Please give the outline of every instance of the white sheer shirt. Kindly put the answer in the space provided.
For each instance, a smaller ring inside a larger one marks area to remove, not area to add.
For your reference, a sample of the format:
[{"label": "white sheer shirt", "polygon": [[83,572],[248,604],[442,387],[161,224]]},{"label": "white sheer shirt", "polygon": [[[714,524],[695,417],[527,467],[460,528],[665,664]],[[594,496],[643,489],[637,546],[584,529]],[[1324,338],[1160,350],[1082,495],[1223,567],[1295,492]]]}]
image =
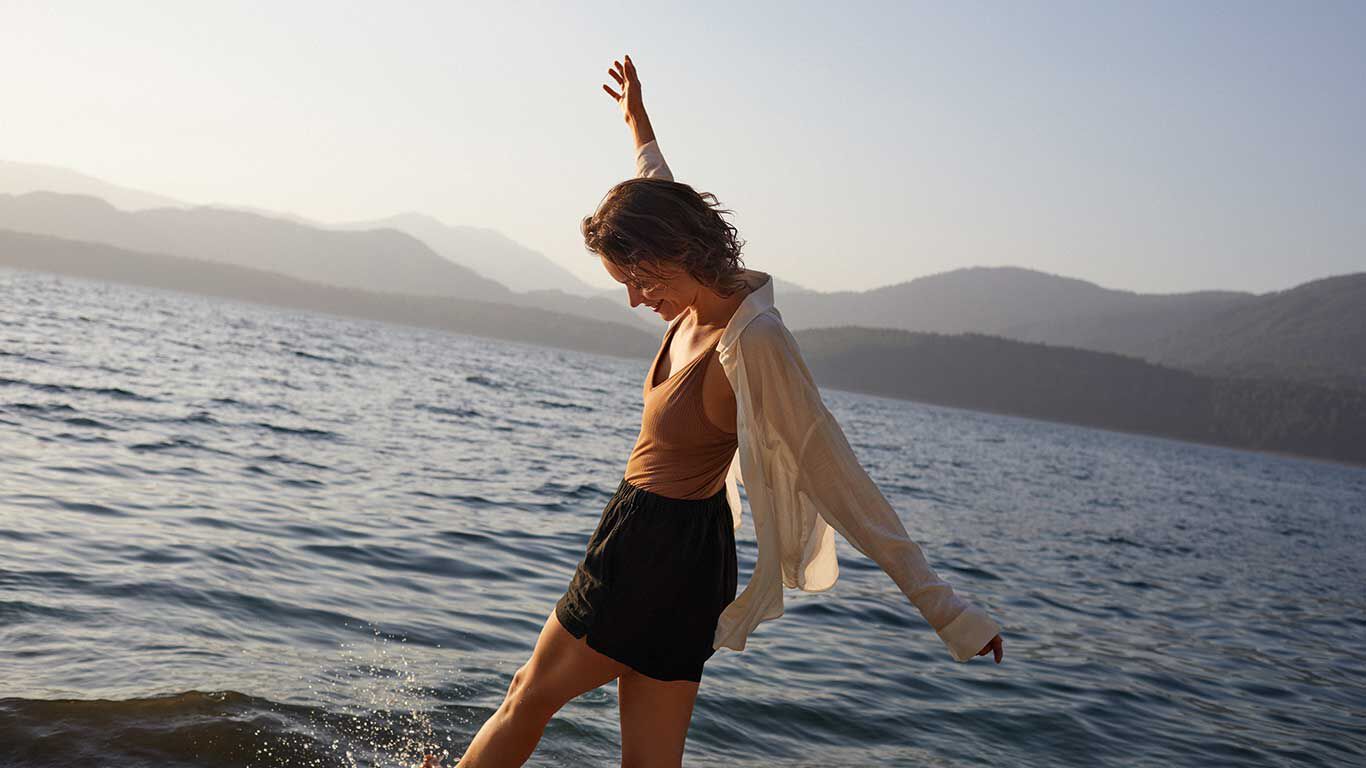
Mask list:
[{"label": "white sheer shirt", "polygon": [[[742,301],[717,343],[718,357],[735,393],[738,447],[726,479],[727,498],[736,530],[741,526],[741,501],[736,484],[745,485],[759,553],[749,582],[720,615],[712,646],[742,651],[750,634],[760,623],[783,615],[784,587],[816,593],[830,589],[839,579],[834,534],[835,530],[886,573],[943,641],[955,661],[967,662],[1002,630],[984,610],[961,597],[932,570],[918,544],[910,538],[902,522],[857,459],[834,416],[827,409],[794,340],[775,305],[772,277],[753,269],[748,276],[764,281]],[[636,149],[636,176],[674,180],[655,140]]]}]

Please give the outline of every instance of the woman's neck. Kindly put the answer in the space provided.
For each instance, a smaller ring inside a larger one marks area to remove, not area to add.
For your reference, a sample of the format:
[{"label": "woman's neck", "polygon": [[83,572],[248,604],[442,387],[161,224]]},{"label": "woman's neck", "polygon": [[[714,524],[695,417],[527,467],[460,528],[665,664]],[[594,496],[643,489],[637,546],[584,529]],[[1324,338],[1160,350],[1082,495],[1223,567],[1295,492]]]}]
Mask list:
[{"label": "woman's neck", "polygon": [[689,308],[692,316],[691,323],[693,327],[708,328],[721,328],[726,326],[744,299],[761,285],[768,275],[751,269],[744,269],[739,276],[746,286],[728,297],[722,297],[705,288],[699,291],[697,298]]}]

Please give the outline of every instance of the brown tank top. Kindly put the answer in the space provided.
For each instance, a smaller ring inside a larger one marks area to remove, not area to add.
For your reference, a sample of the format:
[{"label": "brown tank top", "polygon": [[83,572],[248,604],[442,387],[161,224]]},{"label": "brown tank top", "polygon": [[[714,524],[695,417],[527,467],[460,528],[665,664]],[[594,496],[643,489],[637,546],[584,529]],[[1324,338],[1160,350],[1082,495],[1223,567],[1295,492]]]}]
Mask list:
[{"label": "brown tank top", "polygon": [[667,379],[655,385],[656,371],[680,321],[671,325],[647,373],[643,390],[644,407],[640,435],[627,463],[625,479],[635,486],[666,497],[682,499],[707,498],[720,490],[738,445],[737,432],[723,430],[706,416],[703,406],[703,380],[721,334],[696,357],[671,374]]}]

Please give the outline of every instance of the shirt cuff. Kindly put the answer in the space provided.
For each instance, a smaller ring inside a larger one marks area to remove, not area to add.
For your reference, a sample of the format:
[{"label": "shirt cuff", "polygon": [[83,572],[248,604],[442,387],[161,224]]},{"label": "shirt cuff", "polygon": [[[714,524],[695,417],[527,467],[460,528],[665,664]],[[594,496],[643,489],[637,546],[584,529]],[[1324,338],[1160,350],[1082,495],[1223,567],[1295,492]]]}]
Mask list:
[{"label": "shirt cuff", "polygon": [[658,178],[672,181],[673,176],[657,144],[657,140],[652,139],[636,149],[635,161],[636,167],[636,178]]},{"label": "shirt cuff", "polygon": [[965,662],[971,659],[991,641],[994,636],[1000,633],[1001,628],[984,610],[974,604],[969,604],[967,608],[945,626],[939,629],[937,633],[946,645],[955,661]]}]

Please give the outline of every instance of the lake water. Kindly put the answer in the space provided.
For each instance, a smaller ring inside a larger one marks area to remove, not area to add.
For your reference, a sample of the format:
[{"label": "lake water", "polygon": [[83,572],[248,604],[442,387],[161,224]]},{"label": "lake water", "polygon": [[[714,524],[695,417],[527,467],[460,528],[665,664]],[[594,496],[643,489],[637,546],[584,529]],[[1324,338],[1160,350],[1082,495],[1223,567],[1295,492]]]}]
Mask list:
[{"label": "lake water", "polygon": [[[407,766],[432,744],[458,755],[501,698],[573,572],[638,433],[645,360],[619,359],[25,272],[0,272],[0,766]],[[842,580],[828,593],[787,592],[786,616],[760,625],[743,653],[722,649],[707,663],[685,754],[685,766],[1173,766],[1366,764],[1366,470],[984,414],[828,390],[822,393],[864,464],[942,575],[1004,625],[1005,660],[957,663],[884,573],[838,536]],[[576,698],[553,719],[529,765],[611,766],[620,758],[615,684]],[[742,588],[756,559],[749,514],[737,535]]]}]

